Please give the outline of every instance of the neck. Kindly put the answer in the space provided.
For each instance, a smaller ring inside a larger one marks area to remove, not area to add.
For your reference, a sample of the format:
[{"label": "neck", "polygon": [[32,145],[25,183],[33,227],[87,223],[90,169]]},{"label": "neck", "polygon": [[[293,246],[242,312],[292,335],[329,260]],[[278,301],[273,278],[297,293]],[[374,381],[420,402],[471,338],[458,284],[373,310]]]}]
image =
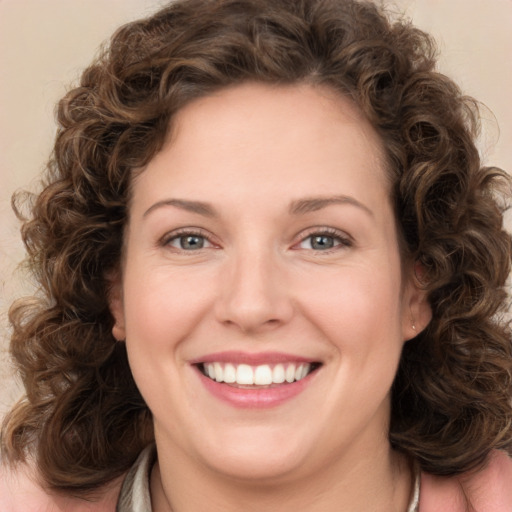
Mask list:
[{"label": "neck", "polygon": [[[375,512],[405,512],[412,492],[411,466],[404,456],[395,452],[386,443],[377,450],[353,461],[350,457],[337,460],[300,477],[288,476],[279,480],[250,482],[217,474],[209,469],[189,464],[180,458],[161,456],[162,464],[156,463],[151,476],[151,489],[153,512],[203,512],[206,508],[211,512],[235,512],[243,509],[248,512],[294,512],[298,510],[306,512],[361,512],[371,510]],[[172,464],[164,464],[171,459]]]}]

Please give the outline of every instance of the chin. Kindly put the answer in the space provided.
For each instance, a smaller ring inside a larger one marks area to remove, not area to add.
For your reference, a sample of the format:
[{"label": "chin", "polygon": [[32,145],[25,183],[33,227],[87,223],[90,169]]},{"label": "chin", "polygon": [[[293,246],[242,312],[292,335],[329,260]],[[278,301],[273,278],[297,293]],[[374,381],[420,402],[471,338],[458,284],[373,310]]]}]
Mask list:
[{"label": "chin", "polygon": [[247,455],[234,454],[226,457],[222,461],[216,460],[211,469],[217,473],[229,478],[245,482],[248,484],[253,483],[263,485],[282,483],[291,478],[298,473],[304,471],[304,467],[295,454],[293,457],[287,457],[280,454],[277,456],[262,456],[261,451],[257,454]]},{"label": "chin", "polygon": [[267,432],[261,433],[254,432],[247,436],[236,436],[229,441],[216,442],[209,448],[203,447],[204,452],[203,459],[211,469],[230,478],[261,483],[276,483],[276,480],[284,480],[288,477],[304,471],[306,456],[305,443],[291,440],[289,436],[285,440],[282,431],[276,435],[271,435]]}]

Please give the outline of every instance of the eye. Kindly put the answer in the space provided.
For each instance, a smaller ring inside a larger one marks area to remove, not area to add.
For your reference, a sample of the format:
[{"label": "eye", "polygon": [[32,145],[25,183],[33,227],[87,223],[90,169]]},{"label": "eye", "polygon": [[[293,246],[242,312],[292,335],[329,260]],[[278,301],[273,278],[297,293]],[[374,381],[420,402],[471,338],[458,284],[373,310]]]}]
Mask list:
[{"label": "eye", "polygon": [[202,236],[194,235],[181,235],[183,236],[176,237],[169,242],[168,241],[168,245],[179,248],[183,250],[196,250],[204,248],[207,243],[206,239]]},{"label": "eye", "polygon": [[319,251],[326,251],[334,249],[353,246],[351,240],[346,236],[344,236],[336,230],[330,231],[315,232],[310,234],[306,237],[298,244],[298,248]]},{"label": "eye", "polygon": [[191,231],[182,231],[177,233],[172,233],[166,236],[162,241],[162,245],[183,251],[191,252],[200,250],[206,248],[212,247],[213,245],[205,235]]}]

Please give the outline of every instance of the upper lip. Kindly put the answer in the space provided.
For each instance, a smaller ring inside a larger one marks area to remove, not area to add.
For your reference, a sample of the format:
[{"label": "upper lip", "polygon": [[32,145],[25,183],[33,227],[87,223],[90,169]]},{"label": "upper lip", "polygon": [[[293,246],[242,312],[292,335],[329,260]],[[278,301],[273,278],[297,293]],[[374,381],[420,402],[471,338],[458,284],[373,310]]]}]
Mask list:
[{"label": "upper lip", "polygon": [[293,363],[319,363],[317,359],[306,357],[288,353],[276,352],[268,352],[252,353],[237,351],[225,351],[208,354],[189,361],[192,365],[197,364],[219,362],[237,364],[246,364],[252,366],[256,366],[266,364]]}]

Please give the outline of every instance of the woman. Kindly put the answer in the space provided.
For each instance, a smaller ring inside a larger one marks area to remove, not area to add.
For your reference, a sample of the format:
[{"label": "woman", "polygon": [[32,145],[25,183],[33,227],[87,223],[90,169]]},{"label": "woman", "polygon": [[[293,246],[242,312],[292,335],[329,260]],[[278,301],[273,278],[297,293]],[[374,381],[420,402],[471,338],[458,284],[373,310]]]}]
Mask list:
[{"label": "woman", "polygon": [[2,438],[4,457],[14,469],[3,477],[3,508],[29,511],[44,503],[63,510],[180,511],[214,510],[325,511],[510,510],[512,498],[505,483],[512,478],[510,380],[512,361],[510,331],[503,314],[506,303],[505,282],[510,270],[511,238],[501,227],[507,177],[501,170],[481,167],[475,146],[476,108],[451,81],[436,72],[433,44],[428,36],[405,23],[391,23],[373,4],[351,1],[185,0],[172,3],[150,18],[127,25],[115,34],[109,49],[83,74],[80,86],[69,92],[59,105],[60,128],[45,184],[22,231],[32,266],[41,286],[42,296],[12,307],[12,349],[28,394],[5,419]]}]

